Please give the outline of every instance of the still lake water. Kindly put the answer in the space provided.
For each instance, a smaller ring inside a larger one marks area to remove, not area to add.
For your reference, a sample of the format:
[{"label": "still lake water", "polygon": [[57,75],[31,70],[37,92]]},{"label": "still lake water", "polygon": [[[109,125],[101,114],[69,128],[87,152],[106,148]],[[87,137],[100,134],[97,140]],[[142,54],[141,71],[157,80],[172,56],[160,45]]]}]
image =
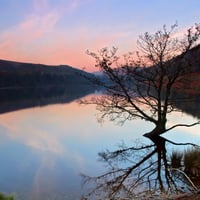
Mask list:
[{"label": "still lake water", "polygon": [[[148,123],[137,120],[125,123],[124,126],[118,126],[110,122],[105,122],[103,125],[98,123],[96,117],[97,112],[94,105],[80,106],[76,100],[68,103],[54,104],[40,107],[36,107],[0,114],[0,158],[1,162],[0,179],[0,191],[2,192],[15,194],[18,200],[72,200],[79,199],[84,190],[81,185],[81,180],[80,173],[84,173],[90,175],[97,175],[105,170],[104,165],[98,161],[97,153],[106,149],[115,150],[122,140],[129,145],[134,144],[135,140],[139,138],[143,141],[149,143],[149,141],[140,135],[151,130],[152,126]],[[180,128],[174,131],[168,133],[164,136],[176,142],[193,142],[200,145],[200,126],[189,128]],[[174,123],[175,121],[191,123],[195,120],[192,116],[181,113],[175,113],[170,116],[169,123]]]}]

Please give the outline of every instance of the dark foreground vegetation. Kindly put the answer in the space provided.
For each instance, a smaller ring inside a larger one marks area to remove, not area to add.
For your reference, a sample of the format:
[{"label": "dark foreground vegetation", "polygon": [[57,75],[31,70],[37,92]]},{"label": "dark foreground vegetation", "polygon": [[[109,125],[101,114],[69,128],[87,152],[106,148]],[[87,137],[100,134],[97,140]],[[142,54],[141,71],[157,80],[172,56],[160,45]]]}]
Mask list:
[{"label": "dark foreground vegetation", "polygon": [[0,200],[14,200],[14,197],[9,195],[6,195],[2,193],[0,193]]},{"label": "dark foreground vegetation", "polygon": [[200,149],[192,148],[188,148],[190,149],[187,149],[183,152],[178,151],[174,151],[171,156],[171,167],[175,169],[178,169],[185,173],[191,180],[194,184],[196,186],[200,188]]}]

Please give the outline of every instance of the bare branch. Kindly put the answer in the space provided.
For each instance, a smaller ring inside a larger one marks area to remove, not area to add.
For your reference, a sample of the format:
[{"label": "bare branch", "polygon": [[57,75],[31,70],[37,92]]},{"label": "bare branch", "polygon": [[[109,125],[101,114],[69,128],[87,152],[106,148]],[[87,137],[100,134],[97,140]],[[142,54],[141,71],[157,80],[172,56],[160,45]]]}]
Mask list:
[{"label": "bare branch", "polygon": [[167,132],[175,128],[180,127],[191,127],[197,125],[199,125],[200,123],[200,121],[197,121],[197,122],[190,124],[177,124],[167,129],[166,128],[166,132]]}]

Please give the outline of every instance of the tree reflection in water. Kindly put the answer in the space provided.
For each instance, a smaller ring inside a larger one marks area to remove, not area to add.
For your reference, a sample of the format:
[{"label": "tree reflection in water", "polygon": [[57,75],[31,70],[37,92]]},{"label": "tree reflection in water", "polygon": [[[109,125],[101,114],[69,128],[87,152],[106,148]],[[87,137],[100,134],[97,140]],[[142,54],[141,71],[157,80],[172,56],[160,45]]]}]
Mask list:
[{"label": "tree reflection in water", "polygon": [[188,192],[198,192],[198,188],[194,184],[188,175],[182,170],[178,168],[173,168],[166,146],[168,142],[169,143],[175,145],[191,145],[199,150],[198,146],[191,143],[175,143],[160,136],[156,143],[148,145],[140,144],[136,143],[134,147],[128,147],[124,144],[120,145],[118,150],[112,151],[107,150],[99,153],[99,160],[107,164],[107,172],[99,176],[94,177],[90,177],[86,175],[82,175],[85,184],[93,182],[95,186],[88,194],[88,197],[92,195],[111,198],[123,197],[127,198],[134,198],[138,197],[139,199],[143,198],[152,197],[156,195],[162,195],[169,196],[181,193]]}]

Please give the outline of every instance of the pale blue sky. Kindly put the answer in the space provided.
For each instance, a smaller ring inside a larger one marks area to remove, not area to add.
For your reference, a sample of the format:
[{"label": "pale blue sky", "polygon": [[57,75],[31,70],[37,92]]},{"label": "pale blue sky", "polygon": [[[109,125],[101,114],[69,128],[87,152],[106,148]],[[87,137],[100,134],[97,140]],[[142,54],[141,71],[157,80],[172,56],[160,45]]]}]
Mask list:
[{"label": "pale blue sky", "polygon": [[49,64],[68,64],[80,68],[86,68],[90,67],[94,64],[93,60],[84,53],[88,49],[95,51],[106,46],[116,46],[120,49],[119,53],[135,50],[136,46],[136,41],[139,35],[147,31],[152,32],[156,31],[165,24],[169,26],[178,21],[180,31],[192,26],[195,22],[199,23],[200,19],[200,1],[196,0],[0,0],[0,58],[12,60]]}]

